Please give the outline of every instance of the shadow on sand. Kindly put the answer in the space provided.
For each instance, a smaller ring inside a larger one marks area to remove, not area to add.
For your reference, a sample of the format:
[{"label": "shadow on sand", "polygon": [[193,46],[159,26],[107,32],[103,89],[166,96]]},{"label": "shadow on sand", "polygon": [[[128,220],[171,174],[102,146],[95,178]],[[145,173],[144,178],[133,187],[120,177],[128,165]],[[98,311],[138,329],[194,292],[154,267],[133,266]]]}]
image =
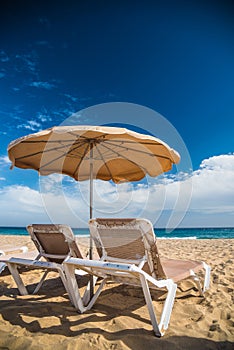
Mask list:
[{"label": "shadow on sand", "polygon": [[[142,327],[134,329],[119,329],[122,327],[113,327],[110,332],[105,326],[98,327],[98,324],[108,324],[113,325],[119,321],[119,317],[125,316],[138,324],[142,322],[147,325],[151,325],[149,318],[142,316],[135,312],[145,305],[141,290],[137,288],[128,288],[121,286],[113,287],[111,286],[101,294],[100,298],[91,311],[81,315],[77,313],[71,304],[59,278],[52,278],[45,282],[38,295],[30,296],[18,296],[18,291],[14,288],[9,288],[6,282],[1,281],[1,292],[5,300],[0,300],[0,312],[3,320],[8,322],[13,326],[17,326],[26,330],[28,335],[22,340],[21,347],[27,349],[29,345],[29,337],[37,334],[58,335],[66,337],[63,343],[64,349],[71,339],[79,342],[79,338],[85,335],[99,339],[110,345],[109,348],[120,349],[131,349],[138,350],[147,348],[161,350],[161,349],[174,350],[209,350],[233,350],[234,346],[233,342],[219,342],[207,339],[197,337],[179,336],[174,335],[169,329],[165,336],[159,339],[154,336],[153,332]],[[132,301],[127,308],[119,308],[119,303],[121,303],[121,298],[126,298],[126,294],[132,296]],[[119,299],[118,302],[109,302],[113,295]],[[0,331],[0,337],[6,337],[4,329]],[[163,298],[163,292],[156,297]],[[33,289],[34,285],[29,285],[29,290]],[[15,335],[11,335],[11,343],[14,336]],[[0,343],[0,348],[3,348],[1,342]],[[4,346],[9,346],[5,342]]]}]

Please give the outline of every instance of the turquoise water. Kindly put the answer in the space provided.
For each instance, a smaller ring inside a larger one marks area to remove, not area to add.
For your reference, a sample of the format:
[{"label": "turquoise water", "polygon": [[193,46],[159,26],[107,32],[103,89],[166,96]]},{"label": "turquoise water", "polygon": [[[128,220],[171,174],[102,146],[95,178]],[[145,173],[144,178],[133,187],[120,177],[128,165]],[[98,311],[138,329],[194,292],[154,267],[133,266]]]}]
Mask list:
[{"label": "turquoise water", "polygon": [[[161,238],[165,238],[196,239],[215,239],[234,238],[234,228],[177,228],[169,233],[164,229],[155,229],[155,233],[157,237]],[[20,227],[0,227],[0,235],[28,235],[26,228]],[[85,236],[89,236],[89,230],[85,228],[81,229],[73,228],[74,235]]]}]

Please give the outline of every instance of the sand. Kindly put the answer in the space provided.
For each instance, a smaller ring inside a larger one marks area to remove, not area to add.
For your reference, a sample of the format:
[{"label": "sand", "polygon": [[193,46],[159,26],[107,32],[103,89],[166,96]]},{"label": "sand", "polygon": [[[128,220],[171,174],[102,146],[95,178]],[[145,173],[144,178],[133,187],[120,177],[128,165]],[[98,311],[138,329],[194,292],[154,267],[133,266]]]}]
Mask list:
[{"label": "sand", "polygon": [[[159,349],[175,350],[234,349],[234,336],[233,283],[234,279],[233,268],[234,240],[158,240],[159,250],[166,256],[174,258],[201,259],[210,264],[212,271],[210,290],[206,294],[205,298],[198,296],[197,292],[187,284],[182,285],[183,291],[179,288],[173,310],[169,328],[163,337],[159,339],[154,336],[150,320],[141,289],[134,287],[109,284],[101,294],[93,309],[81,315],[77,313],[71,304],[61,282],[56,273],[51,272],[37,295],[20,296],[8,271],[4,271],[0,277],[0,349],[57,349],[83,349],[117,349]],[[30,251],[33,247],[28,237],[13,236],[0,236],[0,247],[13,244],[18,245],[27,243]],[[30,270],[24,269],[21,276],[30,288],[38,281],[42,270]],[[154,300],[156,311],[162,307],[162,300]],[[83,238],[82,243],[82,249],[86,250],[86,243]],[[86,277],[84,276],[80,283],[85,285]],[[185,288],[191,288],[187,292]]]}]

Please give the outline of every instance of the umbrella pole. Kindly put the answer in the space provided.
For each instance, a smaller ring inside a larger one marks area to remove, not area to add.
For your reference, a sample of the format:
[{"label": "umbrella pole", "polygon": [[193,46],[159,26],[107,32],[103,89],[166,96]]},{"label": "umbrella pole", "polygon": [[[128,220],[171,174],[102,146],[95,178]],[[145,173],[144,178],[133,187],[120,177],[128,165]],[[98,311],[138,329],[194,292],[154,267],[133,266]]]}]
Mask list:
[{"label": "umbrella pole", "polygon": [[[93,215],[93,143],[90,143],[90,219],[92,219]],[[90,236],[90,240],[89,257],[91,261],[93,258],[93,241],[91,235]],[[94,276],[90,275],[90,300],[93,296],[94,291],[93,284],[93,277]]]}]

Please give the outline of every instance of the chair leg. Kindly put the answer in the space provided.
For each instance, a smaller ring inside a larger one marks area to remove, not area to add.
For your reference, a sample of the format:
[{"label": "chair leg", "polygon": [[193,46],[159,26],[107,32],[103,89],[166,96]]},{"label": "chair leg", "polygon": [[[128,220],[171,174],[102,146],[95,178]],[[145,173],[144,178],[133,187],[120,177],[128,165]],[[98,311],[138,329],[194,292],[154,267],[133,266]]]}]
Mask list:
[{"label": "chair leg", "polygon": [[201,296],[203,296],[205,291],[209,289],[210,279],[210,274],[211,270],[210,266],[203,262],[203,267],[205,271],[204,281],[203,284],[203,288],[201,285],[200,280],[194,272],[193,270],[190,270],[190,278],[192,278],[196,285],[199,291]]},{"label": "chair leg", "polygon": [[[3,272],[6,267],[6,264],[2,262],[0,264],[0,274]],[[1,254],[0,253],[0,255],[1,255]]]},{"label": "chair leg", "polygon": [[40,281],[37,285],[32,294],[36,294],[38,292],[42,285],[49,271],[45,271]]},{"label": "chair leg", "polygon": [[[92,307],[96,301],[100,294],[106,282],[106,279],[104,278],[101,283],[91,300],[89,300],[90,296],[90,284],[87,285],[83,298],[82,298],[80,294],[79,287],[78,287],[75,275],[75,268],[73,265],[69,264],[65,264],[64,268],[65,270],[66,279],[67,283],[68,291],[70,299],[75,308],[81,313],[83,313],[92,308]],[[98,277],[94,276],[94,282],[96,283]],[[84,302],[85,299],[85,304]]]},{"label": "chair leg", "polygon": [[12,276],[14,280],[21,295],[28,295],[28,292],[22,280],[17,267],[17,264],[7,262],[7,265]]},{"label": "chair leg", "polygon": [[86,310],[90,310],[93,306],[100,294],[102,290],[106,283],[106,279],[104,278],[101,283],[97,290],[88,304],[86,305],[85,310],[86,312]]},{"label": "chair leg", "polygon": [[195,274],[193,270],[190,270],[190,275],[189,279],[190,277],[194,282],[200,294],[200,296],[203,296],[203,290],[201,286],[200,280],[196,274]]},{"label": "chair leg", "polygon": [[58,271],[61,279],[63,283],[65,289],[69,296],[70,296],[69,286],[68,285],[66,276],[64,270],[61,268],[59,268]]},{"label": "chair leg", "polygon": [[140,274],[140,278],[143,291],[145,299],[148,309],[150,317],[154,332],[157,337],[161,337],[162,335],[159,329],[153,305],[152,300],[150,293],[149,287],[144,276]]},{"label": "chair leg", "polygon": [[164,329],[165,331],[168,327],[174,303],[175,295],[176,297],[177,284],[172,281],[168,283],[166,287],[168,291],[168,292],[164,305],[163,309],[159,326],[159,330],[160,329],[162,334],[164,333]]},{"label": "chair leg", "polygon": [[203,292],[204,292],[208,289],[209,289],[210,280],[210,276],[211,270],[210,266],[203,262],[203,266],[205,270],[205,276],[204,281]]},{"label": "chair leg", "polygon": [[[82,300],[84,305],[88,305],[88,304],[90,300],[90,281],[89,281],[84,294],[82,298]],[[94,288],[98,279],[98,277],[94,276],[93,277],[93,286]]]},{"label": "chair leg", "polygon": [[68,293],[71,301],[75,308],[81,313],[85,312],[86,309],[85,308],[83,304],[82,300],[77,283],[75,275],[75,269],[73,265],[69,264],[65,264],[65,266],[64,266],[67,283]]}]

